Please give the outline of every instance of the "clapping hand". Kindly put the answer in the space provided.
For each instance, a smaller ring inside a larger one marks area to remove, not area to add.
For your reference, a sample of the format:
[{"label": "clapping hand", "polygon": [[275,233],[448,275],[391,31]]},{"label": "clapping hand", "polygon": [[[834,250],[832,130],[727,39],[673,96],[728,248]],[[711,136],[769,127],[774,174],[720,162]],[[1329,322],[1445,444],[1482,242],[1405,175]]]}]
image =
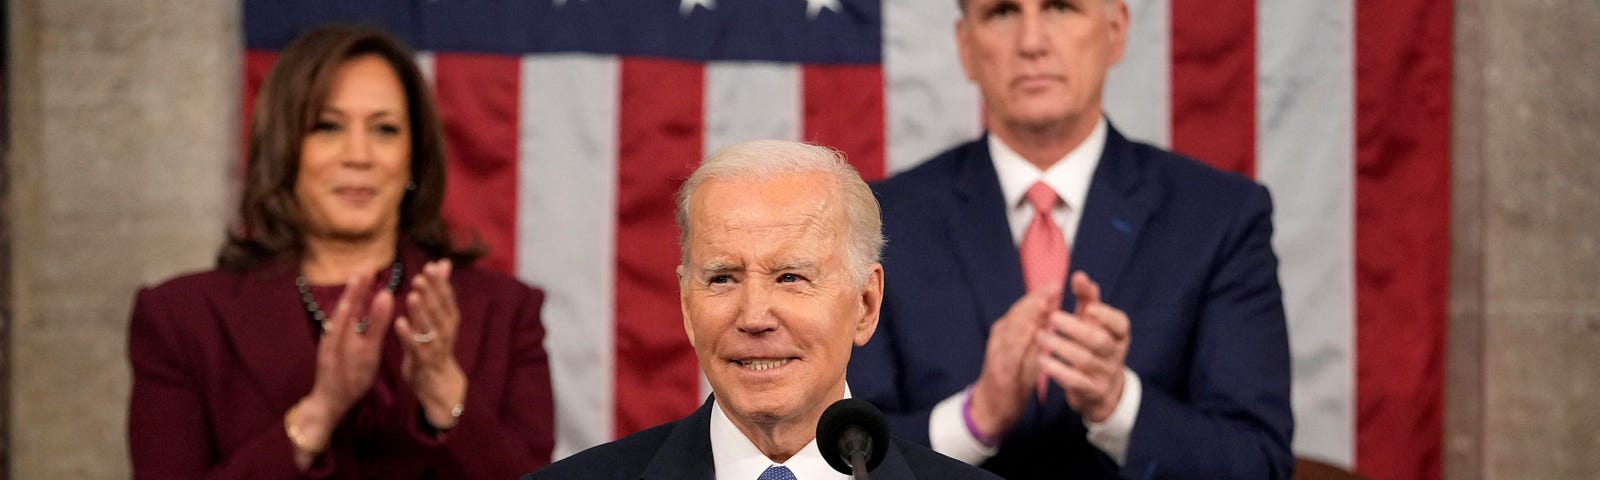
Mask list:
[{"label": "clapping hand", "polygon": [[406,297],[407,315],[396,320],[395,329],[405,353],[402,363],[402,372],[422,405],[424,415],[430,425],[439,430],[447,430],[456,426],[466,395],[467,379],[453,352],[461,321],[461,317],[449,279],[452,267],[450,260],[439,260],[425,265],[420,273],[412,279],[411,291]]},{"label": "clapping hand", "polygon": [[383,342],[393,317],[394,296],[384,288],[372,294],[374,282],[372,276],[362,275],[350,279],[325,327],[325,331],[318,341],[316,355],[316,370],[311,393],[301,399],[285,416],[285,425],[296,452],[296,463],[303,471],[326,449],[335,428],[343,416],[373,385],[380,362]]},{"label": "clapping hand", "polygon": [[1036,336],[1044,328],[1047,318],[1058,309],[1062,293],[1060,284],[1030,292],[1014,303],[1007,313],[991,326],[982,370],[971,391],[970,414],[973,422],[985,437],[996,438],[1009,429],[1020,417],[1039,375],[1038,362],[1034,361],[1038,351]]},{"label": "clapping hand", "polygon": [[1072,291],[1078,301],[1075,314],[1056,311],[1050,314],[1046,328],[1037,333],[1039,349],[1037,355],[1039,368],[1066,391],[1069,406],[1090,422],[1103,422],[1110,416],[1121,397],[1125,381],[1123,371],[1130,340],[1130,321],[1124,312],[1102,302],[1098,285],[1080,270],[1071,276]]}]

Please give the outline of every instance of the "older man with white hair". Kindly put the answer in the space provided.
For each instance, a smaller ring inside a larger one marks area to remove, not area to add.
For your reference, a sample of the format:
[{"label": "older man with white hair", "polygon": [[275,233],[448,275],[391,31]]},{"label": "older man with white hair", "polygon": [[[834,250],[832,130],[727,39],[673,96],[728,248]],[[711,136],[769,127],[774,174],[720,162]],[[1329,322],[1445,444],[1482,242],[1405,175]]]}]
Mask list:
[{"label": "older man with white hair", "polygon": [[[682,234],[682,261],[677,269],[685,331],[714,394],[703,406],[689,416],[580,453],[536,473],[528,478],[686,478],[760,480],[848,478],[830,467],[817,448],[817,425],[826,407],[849,395],[845,373],[853,348],[867,343],[877,328],[885,279],[879,256],[884,244],[877,202],[868,186],[836,150],[788,141],[755,141],[730,146],[714,153],[688,178],[677,198],[677,218]],[[872,475],[877,478],[994,478],[990,474],[916,445],[894,440]]]}]

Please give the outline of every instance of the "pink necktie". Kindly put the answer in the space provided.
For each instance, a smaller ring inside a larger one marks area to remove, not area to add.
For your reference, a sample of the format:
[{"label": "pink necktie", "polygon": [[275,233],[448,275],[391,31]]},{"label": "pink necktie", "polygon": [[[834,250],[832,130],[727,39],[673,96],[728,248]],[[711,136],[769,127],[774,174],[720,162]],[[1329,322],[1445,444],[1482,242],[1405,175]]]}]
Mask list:
[{"label": "pink necktie", "polygon": [[1035,211],[1032,221],[1025,232],[1020,247],[1022,266],[1026,290],[1032,291],[1054,284],[1062,284],[1065,280],[1069,260],[1067,247],[1061,230],[1054,222],[1051,214],[1060,197],[1045,183],[1040,182],[1030,187],[1025,196]]},{"label": "pink necktie", "polygon": [[[1035,214],[1023,237],[1020,248],[1025,287],[1030,292],[1053,284],[1058,285],[1064,283],[1069,264],[1068,249],[1061,230],[1054,222],[1051,214],[1059,199],[1058,194],[1043,182],[1037,182],[1027,191],[1026,198],[1034,208]],[[1040,403],[1044,401],[1047,384],[1045,375],[1041,372],[1036,385],[1036,394]]]}]

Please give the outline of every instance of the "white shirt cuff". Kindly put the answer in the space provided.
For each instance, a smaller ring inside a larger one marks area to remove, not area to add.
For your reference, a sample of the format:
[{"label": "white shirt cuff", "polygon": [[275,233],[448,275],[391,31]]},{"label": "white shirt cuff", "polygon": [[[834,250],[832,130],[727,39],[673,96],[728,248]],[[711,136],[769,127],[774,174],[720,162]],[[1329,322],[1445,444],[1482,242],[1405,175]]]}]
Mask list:
[{"label": "white shirt cuff", "polygon": [[996,455],[997,447],[984,446],[967,428],[963,410],[969,396],[970,388],[956,393],[936,405],[930,413],[929,430],[930,446],[932,450],[971,465],[977,465]]},{"label": "white shirt cuff", "polygon": [[1107,454],[1120,466],[1125,463],[1128,445],[1142,398],[1142,384],[1140,378],[1130,369],[1124,367],[1123,372],[1125,380],[1123,392],[1111,415],[1102,422],[1091,422],[1085,419],[1084,423],[1088,430],[1087,438],[1090,443]]}]

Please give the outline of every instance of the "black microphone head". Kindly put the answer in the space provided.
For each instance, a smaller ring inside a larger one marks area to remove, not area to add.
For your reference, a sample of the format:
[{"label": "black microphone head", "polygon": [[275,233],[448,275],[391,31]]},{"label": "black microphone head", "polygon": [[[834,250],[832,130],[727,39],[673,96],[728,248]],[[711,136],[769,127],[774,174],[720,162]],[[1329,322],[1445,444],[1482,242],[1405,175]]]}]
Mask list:
[{"label": "black microphone head", "polygon": [[819,420],[816,439],[821,454],[835,470],[848,475],[853,473],[849,456],[852,450],[863,450],[866,455],[866,470],[871,471],[883,461],[890,439],[886,419],[879,410],[867,401],[847,398],[836,402],[825,410]]}]

